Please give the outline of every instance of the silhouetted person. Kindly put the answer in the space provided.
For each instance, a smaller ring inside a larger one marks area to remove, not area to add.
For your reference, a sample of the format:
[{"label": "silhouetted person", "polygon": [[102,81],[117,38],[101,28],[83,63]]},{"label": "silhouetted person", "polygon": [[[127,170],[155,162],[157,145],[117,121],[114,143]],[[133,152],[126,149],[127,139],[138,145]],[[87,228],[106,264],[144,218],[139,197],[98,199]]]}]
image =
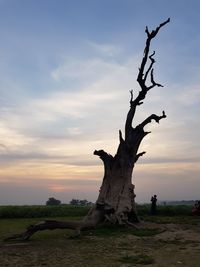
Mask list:
[{"label": "silhouetted person", "polygon": [[192,209],[192,214],[196,215],[200,215],[200,201],[196,201],[196,202],[193,208]]},{"label": "silhouetted person", "polygon": [[156,205],[157,201],[157,195],[155,195],[151,197],[151,215],[156,215],[157,211],[157,203]]}]

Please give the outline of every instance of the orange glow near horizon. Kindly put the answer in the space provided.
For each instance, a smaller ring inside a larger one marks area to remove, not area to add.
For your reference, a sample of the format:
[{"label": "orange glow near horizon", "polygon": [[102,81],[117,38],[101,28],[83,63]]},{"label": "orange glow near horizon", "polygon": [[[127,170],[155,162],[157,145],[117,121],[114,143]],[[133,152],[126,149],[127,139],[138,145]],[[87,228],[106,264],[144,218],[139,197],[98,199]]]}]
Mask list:
[{"label": "orange glow near horizon", "polygon": [[[101,164],[98,166],[78,166],[59,164],[55,163],[37,162],[31,162],[29,163],[25,162],[21,162],[11,166],[1,166],[0,171],[0,181],[4,181],[6,178],[15,179],[24,178],[28,180],[35,179],[47,179],[58,180],[56,179],[65,180],[69,179],[90,180],[101,180],[103,176],[103,167]],[[134,170],[134,173],[142,173],[147,175],[151,173],[156,175],[163,174],[171,176],[179,176],[183,175],[187,173],[191,173],[194,171],[200,171],[200,166],[198,162],[167,162],[165,163],[159,163],[137,164]]]},{"label": "orange glow near horizon", "polygon": [[60,185],[58,184],[54,184],[56,185],[52,185],[48,187],[52,192],[58,193],[62,192],[73,191],[74,188],[69,186]]},{"label": "orange glow near horizon", "polygon": [[97,177],[99,177],[101,172],[103,172],[102,167],[103,166],[83,166],[67,165],[55,163],[51,163],[41,162],[43,163],[35,162],[31,162],[29,163],[25,162],[21,162],[14,165],[1,167],[0,172],[0,179],[4,177],[13,177],[18,178],[35,179],[33,178],[40,179],[38,178],[45,179],[45,178],[52,179],[72,179],[70,178],[85,179],[87,176],[87,180],[90,179],[97,179]]}]

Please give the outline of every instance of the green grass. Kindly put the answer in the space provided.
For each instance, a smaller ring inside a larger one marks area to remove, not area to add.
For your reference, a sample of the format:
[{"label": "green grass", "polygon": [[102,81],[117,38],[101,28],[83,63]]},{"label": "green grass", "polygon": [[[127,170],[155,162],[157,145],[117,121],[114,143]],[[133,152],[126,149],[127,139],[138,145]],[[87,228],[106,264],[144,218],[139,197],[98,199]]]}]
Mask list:
[{"label": "green grass", "polygon": [[[158,229],[134,229],[126,227],[106,225],[107,226],[99,226],[96,230],[83,233],[80,238],[74,239],[68,239],[73,232],[72,230],[67,230],[41,231],[32,236],[29,242],[19,242],[13,241],[7,242],[3,242],[3,238],[22,232],[29,225],[45,219],[50,219],[50,217],[34,218],[0,219],[0,265],[10,267],[25,267],[29,266],[36,267],[42,266],[53,267],[67,266],[76,267],[116,267],[145,266],[152,263],[162,267],[177,266],[177,262],[182,262],[184,266],[199,267],[200,256],[199,255],[200,245],[198,237],[200,228],[194,224],[195,220],[200,226],[200,217],[182,216],[187,224],[185,225],[181,224],[177,227],[173,228],[173,224],[168,227],[163,235],[159,235],[162,231]],[[154,219],[170,222],[179,221],[181,216],[167,216],[166,218],[163,216],[146,216],[146,219]],[[80,220],[83,216],[76,216],[72,217],[55,217],[54,220]],[[183,234],[179,237],[176,232],[180,228]],[[190,232],[185,231],[187,226]],[[188,241],[188,233],[190,237]]]},{"label": "green grass", "polygon": [[[1,241],[7,237],[11,236],[14,234],[20,233],[26,230],[27,226],[37,223],[40,221],[47,220],[51,218],[46,217],[48,218],[26,218],[6,219],[0,219],[0,241]],[[32,237],[32,239],[44,238],[46,239],[51,238],[55,238],[60,237],[67,234],[69,235],[73,232],[70,230],[61,230],[57,229],[59,230],[50,231],[50,230],[39,232]],[[62,220],[60,221],[69,220],[81,220],[82,218],[83,217],[79,217],[75,216],[77,217],[55,217],[55,220]]]},{"label": "green grass", "polygon": [[89,209],[89,207],[85,206],[86,207],[81,206],[77,206],[69,205],[65,204],[67,205],[50,206],[38,205],[27,206],[29,205],[23,206],[0,206],[0,219],[3,218],[29,218],[50,217],[56,217],[61,216],[59,217],[67,216],[67,217],[71,216],[75,217],[76,216],[82,216],[86,215]]},{"label": "green grass", "polygon": [[[105,238],[113,237],[117,237],[127,235],[134,235],[140,237],[148,237],[159,234],[164,230],[156,229],[149,229],[145,228],[141,229],[136,229],[123,226],[112,225],[105,225],[99,226],[93,230],[84,231],[82,234],[83,237],[86,236],[107,237]],[[5,219],[0,219],[0,239],[3,239],[14,234],[22,232],[26,229],[27,226],[37,223],[41,221],[51,219],[47,217],[48,218],[27,218]],[[45,238],[45,239],[52,238],[57,238],[65,235],[69,237],[73,232],[72,230],[63,230],[57,229],[59,230],[47,231],[42,231],[33,236],[32,239]],[[55,217],[55,220],[59,220],[63,221],[68,220],[81,220],[83,217]]]},{"label": "green grass", "polygon": [[[76,206],[66,204],[62,205],[54,206],[36,205],[28,206],[29,205],[21,206],[0,206],[0,218],[33,218],[44,217],[73,216],[83,216],[87,214],[89,207],[85,206]],[[191,215],[192,206],[186,205],[181,205],[177,206],[158,206],[157,211],[158,216],[185,216]],[[137,205],[138,215],[141,217],[150,215],[150,204],[144,204],[142,205]]]},{"label": "green grass", "polygon": [[[162,216],[172,216],[187,215],[192,215],[192,206],[190,205],[173,205],[159,206],[158,204],[157,209],[157,215]],[[150,211],[151,205],[149,204],[144,204],[142,205],[137,205],[137,209],[138,213],[139,216],[150,215]]]},{"label": "green grass", "polygon": [[153,236],[159,234],[163,232],[163,230],[159,229],[151,229],[147,228],[137,229],[129,227],[124,226],[114,225],[107,224],[107,225],[98,226],[97,228],[93,230],[86,231],[82,234],[87,235],[92,235],[100,237],[104,237],[108,238],[111,237],[115,237],[123,235],[134,235],[140,237],[144,237]]},{"label": "green grass", "polygon": [[87,231],[84,232],[85,235],[93,235],[97,236],[110,237],[119,235],[127,233],[128,229],[122,226],[115,225],[111,225],[107,224],[108,225],[98,226],[97,227],[97,228],[93,230]]},{"label": "green grass", "polygon": [[163,232],[163,230],[155,228],[154,229],[144,228],[142,229],[135,229],[131,231],[134,235],[141,237],[153,236],[159,234]]},{"label": "green grass", "polygon": [[145,221],[149,221],[162,224],[172,223],[183,224],[187,224],[198,225],[200,221],[200,216],[193,216],[181,215],[167,216],[161,215],[158,215],[154,216],[143,216],[143,220]]},{"label": "green grass", "polygon": [[148,265],[154,263],[154,259],[151,257],[145,254],[140,254],[136,255],[126,255],[120,258],[119,261],[123,263],[132,264],[137,264]]}]

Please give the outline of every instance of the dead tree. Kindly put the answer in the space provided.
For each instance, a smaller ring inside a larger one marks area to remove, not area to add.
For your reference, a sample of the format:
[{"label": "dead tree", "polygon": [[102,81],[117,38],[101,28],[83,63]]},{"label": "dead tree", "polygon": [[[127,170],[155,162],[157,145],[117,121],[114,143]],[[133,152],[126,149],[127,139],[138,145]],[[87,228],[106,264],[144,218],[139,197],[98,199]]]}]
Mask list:
[{"label": "dead tree", "polygon": [[15,239],[17,238],[26,240],[30,238],[35,232],[50,229],[74,229],[78,235],[81,230],[90,229],[95,227],[101,222],[109,221],[114,224],[127,225],[137,225],[134,223],[139,222],[136,211],[135,200],[134,186],[132,183],[132,173],[136,162],[145,152],[138,152],[139,147],[143,138],[151,132],[145,131],[144,127],[153,120],[158,123],[161,119],[166,118],[164,110],[161,115],[152,114],[137,126],[133,126],[133,121],[137,107],[142,104],[149,90],[155,87],[164,87],[155,81],[153,68],[155,61],[154,57],[155,51],[150,54],[150,47],[152,39],[157,35],[159,31],[165,24],[169,23],[170,19],[168,19],[160,24],[155,30],[149,31],[148,26],[145,30],[147,37],[143,56],[139,70],[137,81],[139,83],[140,89],[136,98],[134,99],[132,89],[130,92],[130,108],[128,112],[125,124],[125,131],[124,138],[120,129],[119,134],[119,145],[115,157],[102,150],[95,150],[93,154],[99,156],[103,163],[104,167],[104,176],[97,201],[96,202],[89,212],[81,222],[63,222],[51,220],[44,221],[28,227],[25,232],[8,238],[9,239]]}]

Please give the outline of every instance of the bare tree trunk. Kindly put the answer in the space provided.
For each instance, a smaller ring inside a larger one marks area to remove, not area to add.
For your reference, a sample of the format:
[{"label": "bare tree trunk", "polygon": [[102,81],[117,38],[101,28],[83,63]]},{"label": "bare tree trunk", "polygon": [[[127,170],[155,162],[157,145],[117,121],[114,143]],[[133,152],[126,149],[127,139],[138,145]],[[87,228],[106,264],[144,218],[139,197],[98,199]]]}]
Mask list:
[{"label": "bare tree trunk", "polygon": [[[134,127],[132,125],[133,120],[137,107],[143,103],[148,91],[156,86],[161,87],[163,86],[155,82],[154,77],[153,66],[155,62],[154,58],[155,52],[149,55],[151,40],[156,36],[160,29],[171,20],[169,19],[159,25],[156,29],[149,32],[148,27],[147,26],[145,31],[147,36],[144,52],[137,79],[141,89],[135,99],[133,99],[133,91],[130,91],[131,96],[130,101],[130,107],[125,124],[125,137],[123,138],[121,130],[119,132],[119,145],[115,157],[102,150],[95,150],[93,154],[100,157],[104,165],[104,177],[97,201],[83,220],[82,222],[71,222],[45,221],[29,226],[25,232],[8,238],[7,240],[19,238],[22,239],[29,239],[35,232],[50,229],[64,229],[64,228],[76,230],[78,235],[82,229],[83,230],[94,227],[101,222],[108,221],[114,224],[126,224],[135,226],[135,222],[139,222],[135,204],[135,199],[134,186],[132,183],[132,175],[133,169],[139,157],[147,152],[138,152],[139,147],[144,137],[151,132],[145,132],[144,127],[154,119],[158,124],[161,119],[166,118],[165,112],[163,111],[161,116],[153,114],[151,115],[138,125]],[[147,78],[150,82],[150,85],[147,85]],[[147,65],[149,60],[149,65]]]},{"label": "bare tree trunk", "polygon": [[[105,213],[105,217],[110,221],[114,223],[125,224],[139,221],[136,210],[135,201],[134,185],[132,183],[132,174],[135,163],[145,152],[137,153],[142,140],[150,132],[145,132],[144,127],[154,119],[158,124],[162,118],[166,118],[165,112],[163,111],[161,116],[153,114],[151,115],[140,124],[135,127],[132,126],[133,119],[136,111],[137,106],[141,105],[146,96],[147,92],[155,86],[163,86],[155,82],[153,72],[153,66],[155,62],[154,57],[155,52],[149,55],[151,41],[156,35],[160,29],[171,20],[169,19],[162,23],[154,30],[150,33],[147,26],[145,31],[147,35],[146,44],[144,51],[144,55],[142,60],[137,80],[141,88],[141,90],[133,101],[133,91],[130,91],[131,95],[129,112],[128,112],[125,125],[125,138],[123,139],[121,130],[119,133],[119,141],[120,141],[116,155],[113,157],[102,150],[94,151],[94,154],[99,156],[103,162],[105,173],[99,195],[96,204],[96,209],[102,209]],[[151,84],[147,87],[146,82],[149,75]],[[145,72],[145,66],[146,68],[148,57],[150,61],[150,64]]]}]

